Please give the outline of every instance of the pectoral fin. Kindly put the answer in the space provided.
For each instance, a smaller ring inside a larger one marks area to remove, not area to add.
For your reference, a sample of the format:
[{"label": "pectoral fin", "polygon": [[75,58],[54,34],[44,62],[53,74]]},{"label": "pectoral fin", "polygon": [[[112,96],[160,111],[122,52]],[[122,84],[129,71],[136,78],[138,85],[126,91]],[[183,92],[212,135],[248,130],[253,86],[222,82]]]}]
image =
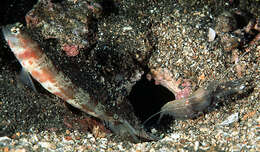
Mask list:
[{"label": "pectoral fin", "polygon": [[25,69],[23,67],[19,75],[19,80],[24,84],[29,87],[34,91],[37,92],[37,91],[34,84],[32,80],[32,78],[28,71]]}]

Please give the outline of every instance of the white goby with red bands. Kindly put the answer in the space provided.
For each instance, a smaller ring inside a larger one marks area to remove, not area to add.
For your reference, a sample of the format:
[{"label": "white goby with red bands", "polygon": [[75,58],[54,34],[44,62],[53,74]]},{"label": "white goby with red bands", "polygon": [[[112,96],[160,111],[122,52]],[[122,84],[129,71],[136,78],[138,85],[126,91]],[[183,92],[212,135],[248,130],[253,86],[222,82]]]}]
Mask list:
[{"label": "white goby with red bands", "polygon": [[32,77],[38,81],[45,89],[54,94],[73,106],[85,112],[106,122],[112,131],[118,134],[126,136],[132,136],[135,140],[137,135],[143,138],[150,139],[152,138],[143,131],[134,129],[127,121],[119,117],[119,118],[114,117],[114,114],[109,113],[102,110],[102,105],[97,101],[92,100],[87,92],[81,88],[73,84],[71,80],[67,77],[62,72],[57,70],[57,69],[52,62],[46,55],[42,49],[36,41],[32,40],[26,32],[21,24],[17,23],[13,25],[9,25],[2,27],[2,31],[6,41],[14,54],[21,64],[24,70],[30,73]]}]

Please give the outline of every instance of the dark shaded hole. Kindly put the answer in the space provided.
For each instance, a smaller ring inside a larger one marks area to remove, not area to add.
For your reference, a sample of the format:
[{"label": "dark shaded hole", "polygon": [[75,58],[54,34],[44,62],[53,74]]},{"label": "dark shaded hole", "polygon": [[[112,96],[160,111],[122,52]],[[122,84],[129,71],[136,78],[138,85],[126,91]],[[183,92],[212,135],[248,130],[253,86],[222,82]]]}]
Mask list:
[{"label": "dark shaded hole", "polygon": [[[152,115],[159,111],[162,106],[166,103],[175,99],[175,98],[174,94],[164,87],[159,85],[155,85],[153,81],[148,81],[145,76],[147,74],[144,74],[140,80],[134,85],[130,93],[129,98],[130,101],[134,109],[135,114],[139,119],[139,120],[143,122],[147,119]],[[148,126],[150,124],[155,124],[158,119],[158,115],[153,118],[147,123],[144,125]]]},{"label": "dark shaded hole", "polygon": [[236,13],[238,14],[235,13],[234,15],[235,19],[237,22],[238,29],[241,29],[246,26],[249,22],[249,20],[253,18],[253,15],[249,13],[248,13],[245,11],[242,11],[246,13]]},{"label": "dark shaded hole", "polygon": [[[235,30],[239,29],[243,29],[251,22],[255,23],[256,22],[255,19],[254,15],[244,10],[240,10],[242,11],[238,11],[235,13],[234,14],[235,19],[237,23],[237,29]],[[252,41],[259,32],[258,31],[254,29],[250,29],[250,32],[248,33],[244,31],[243,32],[243,37],[242,34],[238,35],[235,34],[236,36],[241,38],[240,46],[238,48],[239,50],[243,50],[244,45],[245,45]]]}]

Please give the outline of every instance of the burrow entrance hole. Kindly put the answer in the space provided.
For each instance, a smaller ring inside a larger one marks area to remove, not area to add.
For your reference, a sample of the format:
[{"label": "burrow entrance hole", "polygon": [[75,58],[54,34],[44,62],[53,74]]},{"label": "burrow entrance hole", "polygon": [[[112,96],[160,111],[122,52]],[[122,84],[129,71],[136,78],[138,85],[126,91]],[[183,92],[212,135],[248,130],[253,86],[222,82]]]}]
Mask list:
[{"label": "burrow entrance hole", "polygon": [[[150,81],[146,79],[146,74],[144,74],[138,82],[133,86],[129,96],[129,99],[134,109],[134,112],[138,119],[143,122],[147,119],[152,115],[159,111],[162,106],[168,102],[174,100],[175,98],[174,94],[164,87],[160,85],[155,85],[154,80]],[[145,125],[150,125],[155,124],[159,117],[159,115],[158,115],[154,117]]]}]

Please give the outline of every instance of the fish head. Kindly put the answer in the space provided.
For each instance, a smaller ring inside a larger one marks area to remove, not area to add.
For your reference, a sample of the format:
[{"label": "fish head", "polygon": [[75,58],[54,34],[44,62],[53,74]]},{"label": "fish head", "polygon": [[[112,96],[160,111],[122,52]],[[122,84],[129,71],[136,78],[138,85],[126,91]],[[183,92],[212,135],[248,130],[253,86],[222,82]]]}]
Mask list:
[{"label": "fish head", "polygon": [[7,25],[2,27],[2,32],[6,41],[12,50],[15,54],[19,54],[20,50],[21,51],[23,50],[18,48],[20,48],[25,45],[21,43],[23,42],[19,40],[23,37],[22,31],[23,33],[24,27],[21,23],[15,23],[17,24],[13,24]]}]

